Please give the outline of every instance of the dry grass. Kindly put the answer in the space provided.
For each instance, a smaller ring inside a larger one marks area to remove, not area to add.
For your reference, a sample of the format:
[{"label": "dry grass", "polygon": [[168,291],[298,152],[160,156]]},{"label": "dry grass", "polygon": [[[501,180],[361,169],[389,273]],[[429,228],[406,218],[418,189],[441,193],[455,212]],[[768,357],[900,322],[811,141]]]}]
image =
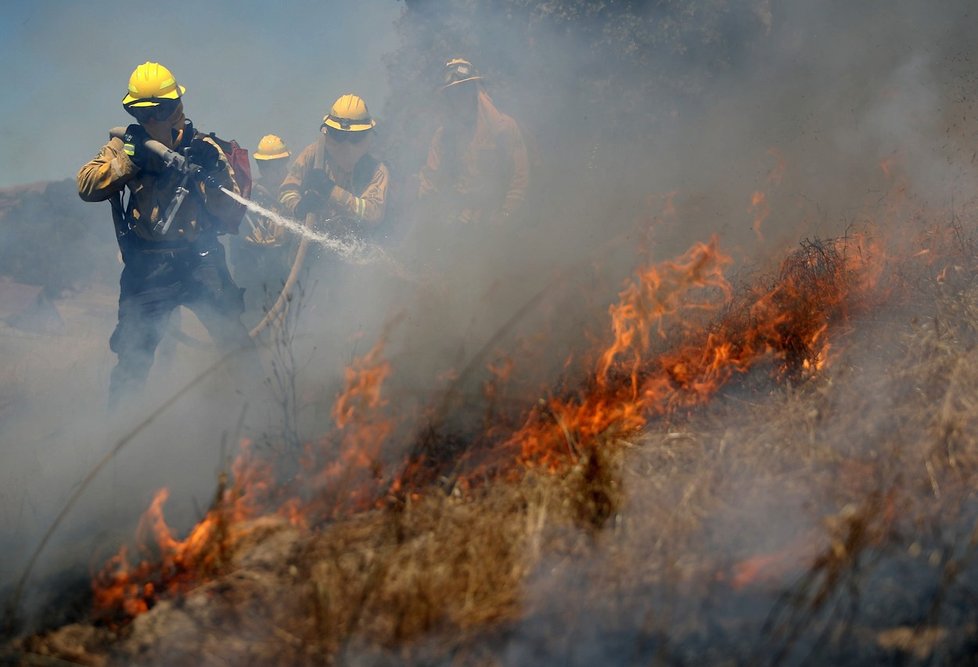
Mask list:
[{"label": "dry grass", "polygon": [[974,489],[978,463],[978,288],[972,270],[946,273],[939,282],[926,277],[900,283],[900,307],[879,309],[834,331],[830,369],[810,379],[773,383],[759,367],[720,393],[708,406],[651,425],[640,437],[602,441],[556,475],[532,469],[519,478],[483,485],[464,493],[444,485],[305,534],[275,523],[256,524],[253,539],[239,543],[229,573],[177,600],[163,602],[116,638],[74,626],[20,643],[20,651],[68,656],[70,637],[84,635],[85,656],[120,664],[630,664],[961,663],[978,646],[978,563],[975,558],[978,512]]}]

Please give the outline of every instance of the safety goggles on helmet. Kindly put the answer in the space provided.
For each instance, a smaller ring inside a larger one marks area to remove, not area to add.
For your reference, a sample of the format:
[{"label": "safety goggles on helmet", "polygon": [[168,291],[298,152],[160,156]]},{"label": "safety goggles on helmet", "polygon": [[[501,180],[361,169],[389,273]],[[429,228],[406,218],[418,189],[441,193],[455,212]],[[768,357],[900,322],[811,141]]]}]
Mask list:
[{"label": "safety goggles on helmet", "polygon": [[181,102],[179,99],[160,99],[155,106],[140,106],[142,107],[129,106],[125,107],[127,112],[136,119],[139,123],[150,121],[162,121],[171,117]]}]

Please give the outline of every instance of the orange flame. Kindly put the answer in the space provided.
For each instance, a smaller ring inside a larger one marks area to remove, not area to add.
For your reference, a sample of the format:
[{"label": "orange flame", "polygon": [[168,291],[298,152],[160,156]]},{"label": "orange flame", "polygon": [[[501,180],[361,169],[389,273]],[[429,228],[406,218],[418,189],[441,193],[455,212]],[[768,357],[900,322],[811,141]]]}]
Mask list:
[{"label": "orange flame", "polygon": [[751,203],[748,212],[754,214],[754,219],[752,228],[758,240],[763,242],[764,238],[761,230],[761,226],[770,214],[770,209],[767,203],[765,194],[761,191],[755,191],[751,197]]},{"label": "orange flame", "polygon": [[[769,354],[782,361],[782,371],[816,373],[826,366],[828,345],[824,338],[831,318],[844,313],[846,300],[854,289],[869,289],[879,274],[862,238],[815,247],[788,258],[773,288],[749,293],[736,308],[731,305],[732,291],[721,270],[730,261],[715,245],[696,244],[682,259],[646,269],[621,292],[619,302],[610,308],[613,340],[600,357],[591,385],[564,398],[554,398],[532,412],[522,428],[509,441],[519,448],[522,461],[556,468],[566,456],[594,443],[597,437],[608,432],[627,433],[643,427],[649,417],[705,402],[735,374],[744,372]],[[682,332],[677,344],[662,353],[650,355],[653,330],[663,339],[666,317]],[[696,311],[709,311],[728,306],[721,320],[708,325],[691,318]]]},{"label": "orange flame", "polygon": [[[829,362],[831,324],[877,288],[889,254],[879,240],[867,235],[852,235],[838,242],[810,244],[788,258],[771,282],[735,291],[723,272],[733,262],[714,239],[694,245],[680,257],[644,268],[623,285],[616,302],[608,308],[610,323],[607,340],[592,356],[568,355],[567,377],[586,377],[582,383],[563,386],[547,399],[537,400],[524,411],[509,415],[514,421],[489,428],[480,436],[488,454],[481,460],[473,457],[457,467],[460,489],[477,483],[488,459],[492,475],[518,474],[529,465],[556,470],[608,435],[634,433],[654,417],[703,404],[733,378],[766,360],[777,377],[821,374]],[[139,526],[144,559],[134,566],[123,547],[94,579],[96,609],[129,618],[150,608],[160,594],[184,591],[220,569],[237,536],[235,524],[273,510],[298,526],[308,527],[330,518],[376,506],[388,494],[416,495],[433,477],[416,471],[428,463],[421,454],[406,463],[399,474],[391,474],[391,446],[397,425],[385,387],[393,369],[384,356],[387,331],[374,347],[345,370],[344,385],[331,409],[336,431],[307,446],[299,498],[276,498],[271,466],[254,459],[247,444],[232,468],[233,486],[221,489],[214,507],[183,541],[176,538],[162,516],[167,490],[159,491]],[[491,399],[520,370],[509,356],[488,366],[492,379],[485,389]],[[744,585],[773,564],[747,562],[733,583]],[[894,189],[893,217],[905,206],[906,189]],[[767,195],[758,191],[750,199],[757,212],[767,208]],[[780,181],[784,166],[781,160],[768,176],[772,185]],[[920,252],[921,261],[931,261],[939,252]],[[925,251],[940,240],[923,244]],[[665,210],[673,206],[670,192]],[[583,365],[576,374],[571,365]]]},{"label": "orange flame", "polygon": [[137,525],[137,541],[146,557],[135,566],[129,562],[128,549],[124,544],[93,579],[94,606],[97,613],[110,619],[120,613],[130,618],[149,609],[161,593],[173,593],[189,590],[201,579],[220,570],[237,536],[231,529],[234,524],[259,515],[266,507],[271,485],[270,465],[252,456],[250,441],[241,442],[241,453],[232,465],[235,483],[227,489],[222,482],[214,506],[183,540],[176,539],[164,517],[163,507],[170,495],[167,488],[159,489]]},{"label": "orange flame", "polygon": [[[771,212],[766,193],[760,190],[756,190],[752,194],[747,212],[753,215],[752,229],[758,241],[763,243],[764,239],[761,229],[762,225],[769,217]],[[767,150],[767,154],[775,159],[775,164],[768,172],[766,180],[768,185],[772,187],[780,185],[786,171],[786,163],[782,154],[775,146]]]},{"label": "orange flame", "polygon": [[314,462],[312,486],[321,495],[315,503],[315,514],[332,515],[344,510],[368,508],[375,499],[383,472],[382,449],[395,427],[395,421],[383,412],[388,403],[381,391],[391,371],[390,363],[383,358],[387,332],[381,338],[366,355],[355,360],[345,371],[345,387],[334,402],[332,413],[339,436],[338,456],[331,456],[329,447],[319,453],[327,459]]}]

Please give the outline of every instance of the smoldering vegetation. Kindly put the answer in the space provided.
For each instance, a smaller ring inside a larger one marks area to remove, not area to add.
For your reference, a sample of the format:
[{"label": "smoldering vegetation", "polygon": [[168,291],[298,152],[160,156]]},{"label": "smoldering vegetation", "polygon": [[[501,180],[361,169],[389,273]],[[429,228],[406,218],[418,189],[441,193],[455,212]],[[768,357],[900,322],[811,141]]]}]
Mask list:
[{"label": "smoldering vegetation", "polygon": [[[245,427],[260,451],[297,468],[300,448],[336,427],[329,407],[342,385],[341,368],[367,352],[387,327],[385,410],[400,417],[384,451],[382,481],[411,453],[439,461],[428,485],[386,498],[371,510],[321,521],[309,532],[273,516],[242,523],[199,585],[155,606],[128,625],[78,623],[18,641],[12,655],[28,664],[34,654],[96,664],[305,663],[527,664],[648,663],[963,663],[975,647],[973,534],[974,529],[971,349],[975,339],[973,113],[975,82],[966,2],[935,12],[922,3],[683,2],[679,3],[504,3],[411,1],[399,26],[403,43],[390,57],[391,87],[379,149],[399,179],[387,242],[411,277],[318,261],[297,300],[291,334],[268,346],[287,382],[273,386],[268,421]],[[818,373],[785,379],[761,365],[736,378],[707,405],[671,412],[637,433],[608,433],[578,450],[569,435],[565,465],[459,482],[454,463],[495,427],[516,427],[533,401],[578,385],[585,375],[564,363],[607,335],[607,308],[635,266],[669,259],[715,233],[737,261],[737,286],[773,279],[772,267],[802,239],[837,237],[870,222],[906,256],[926,229],[952,229],[935,265],[918,263],[886,276],[890,286],[829,328],[830,364]],[[440,64],[457,54],[476,61],[497,104],[520,122],[532,146],[531,199],[522,217],[507,228],[457,230],[412,206],[413,179],[440,112],[436,91]],[[145,502],[120,512],[113,532],[129,533],[158,479],[179,475],[187,467],[174,460],[140,484]],[[237,410],[181,446],[189,449],[239,436]],[[510,359],[517,370],[510,385],[486,399],[487,364]],[[170,523],[190,527],[205,511],[184,506]],[[166,421],[206,421],[209,402]],[[126,474],[139,474],[155,456],[126,464]]]},{"label": "smoldering vegetation", "polygon": [[905,264],[890,271],[871,308],[838,322],[832,339],[839,350],[820,374],[787,382],[762,367],[726,386],[703,409],[679,412],[625,437],[611,433],[578,446],[558,469],[529,468],[519,476],[471,486],[458,477],[418,493],[389,495],[380,508],[325,523],[309,534],[274,516],[243,522],[221,556],[221,569],[184,595],[160,602],[126,626],[77,624],[18,642],[20,654],[60,656],[90,664],[318,664],[325,661],[365,664],[559,664],[708,663],[955,664],[967,661],[974,651],[974,536],[978,520],[971,483],[978,450],[970,425],[975,382],[971,357],[978,332],[978,300],[973,269],[974,243],[953,235],[939,245],[942,266]]}]

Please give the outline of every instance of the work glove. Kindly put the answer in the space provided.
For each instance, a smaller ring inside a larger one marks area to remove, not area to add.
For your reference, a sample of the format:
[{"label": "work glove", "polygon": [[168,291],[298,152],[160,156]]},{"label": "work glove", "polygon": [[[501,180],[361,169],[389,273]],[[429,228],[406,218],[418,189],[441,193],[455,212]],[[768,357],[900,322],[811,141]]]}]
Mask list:
[{"label": "work glove", "polygon": [[325,197],[316,190],[308,189],[304,192],[294,210],[296,215],[301,218],[305,217],[308,213],[317,212],[323,209],[329,198]]},{"label": "work glove", "polygon": [[323,170],[314,169],[305,175],[303,182],[305,189],[300,200],[295,209],[296,215],[302,217],[311,212],[319,211],[325,208],[335,183]]},{"label": "work glove", "polygon": [[145,147],[144,142],[150,138],[145,128],[138,124],[132,124],[127,127],[126,132],[123,138],[123,147],[124,151],[134,165],[140,170],[145,169],[149,158],[151,154]]},{"label": "work glove", "polygon": [[208,174],[217,171],[221,168],[221,163],[218,148],[212,144],[199,137],[195,137],[191,142],[187,152],[187,157],[191,163],[200,167],[202,172]]},{"label": "work glove", "polygon": [[314,169],[305,176],[303,182],[308,192],[312,191],[318,194],[325,200],[329,198],[335,183],[323,170]]}]

